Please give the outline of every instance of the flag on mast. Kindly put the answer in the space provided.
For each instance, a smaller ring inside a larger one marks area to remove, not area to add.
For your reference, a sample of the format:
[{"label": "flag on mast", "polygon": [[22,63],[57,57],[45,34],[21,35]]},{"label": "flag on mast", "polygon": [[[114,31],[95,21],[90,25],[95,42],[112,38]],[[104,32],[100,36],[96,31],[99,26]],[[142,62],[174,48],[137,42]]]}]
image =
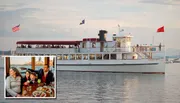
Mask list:
[{"label": "flag on mast", "polygon": [[15,32],[19,30],[20,30],[20,24],[12,28],[12,31]]},{"label": "flag on mast", "polygon": [[157,32],[164,32],[164,26],[163,26],[159,28],[158,27]]},{"label": "flag on mast", "polygon": [[81,21],[80,25],[85,24],[85,19]]}]

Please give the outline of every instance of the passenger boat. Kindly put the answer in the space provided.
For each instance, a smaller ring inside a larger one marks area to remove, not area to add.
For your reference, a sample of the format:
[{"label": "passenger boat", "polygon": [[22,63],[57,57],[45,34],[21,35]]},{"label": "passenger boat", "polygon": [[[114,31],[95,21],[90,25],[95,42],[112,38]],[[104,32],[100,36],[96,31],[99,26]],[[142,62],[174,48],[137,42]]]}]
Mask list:
[{"label": "passenger boat", "polygon": [[[113,34],[112,36],[112,40],[107,42],[106,38],[107,32],[106,30],[100,30],[98,34],[99,38],[83,38],[82,40],[78,41],[18,41],[16,42],[17,46],[15,53],[15,55],[43,55],[41,56],[50,55],[57,56],[57,63],[58,69],[56,70],[67,71],[84,71],[107,72],[111,72],[144,73],[157,73],[164,74],[165,72],[165,50],[163,44],[162,46],[152,45],[137,45],[133,46],[131,41],[132,41],[133,36],[129,34],[124,33],[124,31],[122,31],[117,34]],[[157,56],[160,55],[162,56]]]}]

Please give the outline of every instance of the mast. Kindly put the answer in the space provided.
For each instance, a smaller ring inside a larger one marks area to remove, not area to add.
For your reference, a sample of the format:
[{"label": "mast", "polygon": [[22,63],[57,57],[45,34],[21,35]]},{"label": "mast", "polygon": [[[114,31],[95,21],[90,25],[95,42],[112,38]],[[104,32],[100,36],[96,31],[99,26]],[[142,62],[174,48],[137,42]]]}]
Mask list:
[{"label": "mast", "polygon": [[124,30],[125,29],[121,29],[119,23],[118,25],[118,29],[119,33],[118,33],[120,37],[120,32],[123,32]]},{"label": "mast", "polygon": [[119,33],[118,32],[119,36],[121,31],[120,30],[120,25],[118,23],[118,27]]}]

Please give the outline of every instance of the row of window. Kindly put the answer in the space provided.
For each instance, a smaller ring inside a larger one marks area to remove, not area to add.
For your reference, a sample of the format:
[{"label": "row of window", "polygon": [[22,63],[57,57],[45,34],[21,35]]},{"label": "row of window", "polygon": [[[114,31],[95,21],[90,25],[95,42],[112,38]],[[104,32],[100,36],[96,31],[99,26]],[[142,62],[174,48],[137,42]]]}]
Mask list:
[{"label": "row of window", "polygon": [[[118,60],[116,59],[121,60],[135,59],[133,58],[135,57],[130,58],[132,57],[127,57],[127,56],[126,54],[122,54],[122,57],[120,57],[118,56],[117,58],[117,54],[88,54],[90,55],[86,54],[61,54],[57,55],[53,54],[55,55],[46,54],[46,56],[53,56],[57,56],[57,60]],[[21,56],[31,55],[40,56],[45,56],[44,54],[18,54]]]},{"label": "row of window", "polygon": [[[53,56],[57,56],[57,59],[60,60],[100,60],[104,59],[105,60],[112,59],[116,59],[116,54],[89,54],[89,56],[88,58],[88,54],[65,54],[61,55],[51,55]],[[31,55],[40,56],[45,56],[42,54],[17,54],[21,56]],[[48,56],[50,56],[49,53]]]},{"label": "row of window", "polygon": [[[50,56],[58,56],[56,57],[60,60],[83,60],[81,59],[85,60],[88,60],[88,54],[61,54],[55,55],[57,54],[51,55],[53,54],[49,55],[51,54],[18,54],[16,55],[23,56],[31,55],[40,56],[47,56],[45,55]],[[116,57],[116,54],[89,54],[89,59],[92,60],[99,59],[99,60],[103,58],[104,59],[109,59],[110,56],[112,60],[115,55]]]},{"label": "row of window", "polygon": [[58,55],[57,58],[59,60],[99,60],[106,59],[104,60],[111,59],[116,59],[116,54],[109,54],[111,55],[107,54],[89,54],[89,56],[88,58],[88,54],[75,54],[77,55],[73,54],[71,54],[67,55],[69,54],[65,54],[63,55]]}]

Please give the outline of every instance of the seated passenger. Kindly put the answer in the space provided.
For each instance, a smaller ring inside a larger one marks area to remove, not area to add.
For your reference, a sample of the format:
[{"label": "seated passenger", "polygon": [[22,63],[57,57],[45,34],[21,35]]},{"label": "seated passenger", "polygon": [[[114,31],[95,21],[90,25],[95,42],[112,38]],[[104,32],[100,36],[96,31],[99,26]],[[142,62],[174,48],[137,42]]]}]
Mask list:
[{"label": "seated passenger", "polygon": [[24,85],[28,85],[30,80],[30,73],[32,73],[28,70],[27,70],[25,75],[22,79],[22,84]]},{"label": "seated passenger", "polygon": [[7,97],[21,97],[21,75],[17,68],[11,68],[10,71],[10,76],[7,77],[6,82],[6,91],[7,95],[6,93]]},{"label": "seated passenger", "polygon": [[33,71],[30,75],[30,84],[37,84],[38,83],[37,80],[37,74],[34,72]]},{"label": "seated passenger", "polygon": [[44,68],[39,70],[38,74],[38,78],[42,80],[41,81],[42,83],[46,83],[48,85],[52,82],[54,82],[54,74],[49,70],[49,66],[48,65],[44,65]]}]

